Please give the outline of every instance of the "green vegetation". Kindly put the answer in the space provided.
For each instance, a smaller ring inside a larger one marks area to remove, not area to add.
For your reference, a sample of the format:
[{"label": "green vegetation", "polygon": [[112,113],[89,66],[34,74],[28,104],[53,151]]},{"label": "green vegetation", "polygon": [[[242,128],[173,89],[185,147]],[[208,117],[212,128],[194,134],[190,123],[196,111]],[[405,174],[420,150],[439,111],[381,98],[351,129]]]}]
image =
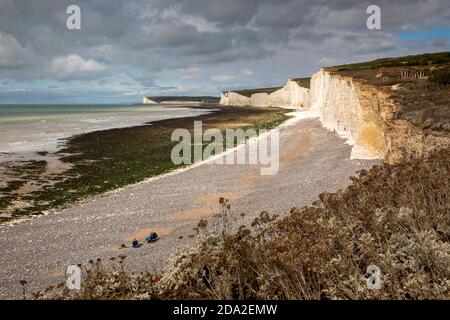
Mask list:
[{"label": "green vegetation", "polygon": [[193,132],[194,119],[203,121],[204,130],[211,128],[247,128],[254,127],[259,129],[266,128],[272,128],[289,118],[284,114],[290,111],[285,109],[247,107],[243,108],[214,106],[218,111],[201,116],[166,120],[154,122],[150,125],[144,125],[135,127],[98,131],[76,136],[69,139],[65,148],[59,152],[62,161],[73,164],[72,168],[62,174],[55,175],[45,178],[51,182],[43,184],[39,190],[23,195],[15,194],[12,189],[17,190],[29,179],[41,179],[35,174],[45,172],[45,161],[39,162],[41,170],[30,176],[27,166],[36,167],[38,163],[27,164],[10,169],[20,176],[20,181],[15,182],[0,192],[5,196],[1,198],[0,207],[1,212],[5,212],[13,200],[18,200],[26,198],[30,205],[14,209],[12,219],[22,215],[39,214],[46,210],[84,199],[88,196],[101,193],[141,181],[149,177],[162,174],[177,168],[171,161],[171,151],[176,142],[171,142],[171,134],[175,128],[185,128]]},{"label": "green vegetation", "polygon": [[274,92],[282,88],[283,87],[269,87],[271,88],[266,88],[248,89],[236,91],[232,91],[244,96],[249,97],[254,94],[257,93],[265,93],[269,94]]},{"label": "green vegetation", "polygon": [[327,69],[338,71],[351,71],[369,69],[373,69],[395,67],[422,66],[446,64],[450,63],[450,52],[442,52],[440,53],[430,53],[417,55],[403,56],[405,57],[385,58],[366,62],[335,66]]},{"label": "green vegetation", "polygon": [[17,164],[6,165],[6,174],[11,174],[16,178],[10,181],[7,181],[6,186],[0,189],[0,209],[7,208],[13,204],[14,202],[23,198],[23,196],[17,192],[29,181],[32,180],[37,180],[43,172],[45,172],[47,165],[46,161],[39,161],[33,160],[29,161],[23,161]]},{"label": "green vegetation", "polygon": [[436,70],[431,74],[430,79],[432,82],[444,85],[449,85],[450,83],[450,68],[446,68],[448,69],[440,69]]},{"label": "green vegetation", "polygon": [[149,96],[148,98],[156,102],[173,101],[189,101],[193,102],[210,103],[218,103],[220,99],[219,97],[205,96]]},{"label": "green vegetation", "polygon": [[311,78],[295,78],[291,80],[295,82],[296,82],[299,86],[310,89],[310,82]]},{"label": "green vegetation", "polygon": [[47,151],[38,151],[40,152],[37,152],[35,153],[41,156],[45,156],[49,154],[48,153]]},{"label": "green vegetation", "polygon": [[[249,89],[234,91],[233,92],[243,95],[243,96],[250,97],[254,94],[259,93],[265,93],[270,94],[283,88],[281,87],[270,87],[268,88],[263,88]],[[292,80],[302,87],[306,88],[310,88],[310,79],[312,78],[294,78]]]},{"label": "green vegetation", "polygon": [[[449,293],[450,263],[450,192],[450,149],[442,149],[423,159],[415,159],[395,165],[384,165],[361,171],[358,178],[352,178],[353,184],[343,191],[321,194],[313,205],[302,209],[293,208],[289,216],[280,220],[264,212],[252,223],[252,228],[242,227],[235,233],[230,232],[228,221],[234,217],[226,199],[219,200],[223,210],[214,217],[223,224],[214,223],[215,228],[207,230],[207,221],[201,220],[196,229],[201,237],[198,245],[185,250],[171,259],[166,271],[160,275],[146,273],[130,273],[124,266],[124,256],[119,257],[120,267],[112,270],[104,267],[100,261],[92,262],[86,267],[82,290],[78,293],[62,290],[47,290],[37,294],[35,298],[80,299],[305,299],[448,299]],[[367,269],[368,265],[377,265],[381,271],[381,290],[371,290],[367,288]]]},{"label": "green vegetation", "polygon": [[24,185],[25,185],[26,181],[22,180],[13,180],[8,182],[7,181],[7,186],[3,188],[0,188],[0,194],[3,194],[0,198],[0,207],[6,207],[12,204],[12,202],[16,200],[19,196],[13,192],[19,189]]}]

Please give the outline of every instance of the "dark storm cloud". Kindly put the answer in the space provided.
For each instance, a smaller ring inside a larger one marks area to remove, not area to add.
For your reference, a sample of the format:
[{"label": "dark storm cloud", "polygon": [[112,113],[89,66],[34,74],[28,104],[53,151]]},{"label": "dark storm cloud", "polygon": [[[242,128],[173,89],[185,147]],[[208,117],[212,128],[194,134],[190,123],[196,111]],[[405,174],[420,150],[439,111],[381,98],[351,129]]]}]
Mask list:
[{"label": "dark storm cloud", "polygon": [[268,2],[265,0],[248,0],[244,1],[240,0],[214,1],[208,0],[187,0],[182,3],[181,7],[183,12],[203,17],[209,21],[218,23],[223,26],[238,25],[246,25],[257,13],[260,6]]},{"label": "dark storm cloud", "polygon": [[[23,80],[48,79],[59,81],[81,80],[89,81],[121,76],[128,78],[124,81],[130,86],[139,85],[143,88],[165,88],[170,86],[157,84],[161,72],[180,72],[186,68],[214,69],[217,74],[229,74],[230,63],[242,65],[261,62],[260,68],[272,68],[272,62],[287,65],[293,61],[282,60],[281,56],[291,49],[293,58],[296,51],[297,63],[302,63],[303,59],[350,61],[393,52],[427,46],[444,50],[448,47],[448,38],[431,40],[427,43],[410,43],[398,40],[397,33],[436,26],[449,26],[450,6],[447,0],[427,0],[369,1],[351,0],[319,1],[301,0],[190,0],[41,0],[37,1],[21,0],[1,0],[0,5],[0,70],[3,79]],[[67,5],[78,4],[82,11],[82,30],[70,32],[65,26]],[[372,32],[366,28],[366,7],[371,4],[378,4],[382,10],[382,30]],[[237,76],[240,69],[231,71]]]}]

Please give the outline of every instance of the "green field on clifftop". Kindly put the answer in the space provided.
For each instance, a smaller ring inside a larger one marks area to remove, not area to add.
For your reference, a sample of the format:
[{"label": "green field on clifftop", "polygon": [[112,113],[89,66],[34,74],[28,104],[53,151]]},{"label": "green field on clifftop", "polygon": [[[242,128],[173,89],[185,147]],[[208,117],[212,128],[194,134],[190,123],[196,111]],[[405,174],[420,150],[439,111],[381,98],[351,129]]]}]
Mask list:
[{"label": "green field on clifftop", "polygon": [[232,91],[234,92],[242,95],[247,97],[251,97],[251,95],[258,93],[265,93],[269,94],[274,92],[282,88],[283,87],[272,87],[268,88],[247,89],[236,91]]},{"label": "green field on clifftop", "polygon": [[350,71],[381,68],[398,67],[424,66],[450,64],[450,52],[441,52],[439,53],[429,53],[417,55],[413,55],[400,57],[395,57],[379,59],[371,61],[358,63],[349,64],[334,66],[326,69],[337,71]]}]

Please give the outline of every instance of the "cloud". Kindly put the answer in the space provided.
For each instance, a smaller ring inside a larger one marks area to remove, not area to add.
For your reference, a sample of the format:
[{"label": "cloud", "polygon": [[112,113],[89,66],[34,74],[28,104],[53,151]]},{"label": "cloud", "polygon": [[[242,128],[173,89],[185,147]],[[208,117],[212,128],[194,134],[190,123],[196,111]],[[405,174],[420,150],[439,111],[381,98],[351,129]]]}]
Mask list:
[{"label": "cloud", "polygon": [[26,62],[26,58],[28,54],[25,48],[21,46],[15,38],[8,34],[0,33],[0,67],[17,67],[22,65]]},{"label": "cloud", "polygon": [[240,70],[240,74],[245,76],[249,76],[253,75],[253,71],[249,69],[245,68]]},{"label": "cloud", "polygon": [[132,90],[134,91],[128,91],[123,93],[124,96],[133,96],[140,95],[140,92],[136,90]]},{"label": "cloud", "polygon": [[331,66],[337,64],[336,62],[337,61],[331,58],[328,58],[324,57],[324,58],[319,59],[317,63],[321,66],[325,67],[327,66]]},{"label": "cloud", "polygon": [[[170,90],[197,93],[203,88],[209,94],[217,93],[231,85],[238,85],[231,80],[239,79],[239,85],[245,87],[281,85],[286,78],[309,75],[323,64],[346,63],[382,57],[416,53],[449,50],[450,40],[448,36],[430,38],[427,34],[419,41],[406,41],[399,36],[406,31],[422,32],[431,28],[449,27],[450,7],[447,0],[376,1],[382,11],[382,30],[371,31],[366,28],[367,10],[369,3],[353,0],[328,1],[324,0],[137,0],[81,1],[82,29],[78,31],[68,31],[65,24],[67,6],[73,4],[73,0],[58,0],[22,1],[4,0],[0,3],[0,73],[3,80],[20,82],[17,87],[30,87],[42,79],[55,82],[60,90],[68,90],[76,85],[78,91],[92,92],[92,97],[109,96],[108,92],[114,90],[120,94],[137,92],[136,98],[144,91],[156,95]],[[45,93],[46,98],[55,92],[55,99],[61,96],[54,90]],[[11,102],[21,93],[11,93]],[[319,58],[329,58],[333,61],[320,61]],[[251,74],[257,69],[258,78]],[[114,78],[120,79],[112,85]]]},{"label": "cloud", "polygon": [[206,20],[214,22],[222,26],[244,25],[248,23],[253,16],[257,13],[260,5],[267,1],[261,0],[248,0],[244,1],[240,0],[220,0],[216,1],[206,0],[188,0],[182,2],[182,10],[185,12],[195,16],[203,16]]},{"label": "cloud", "polygon": [[92,59],[85,59],[75,54],[71,54],[71,55],[60,57],[55,58],[52,63],[51,67],[54,72],[69,73],[96,73],[102,71],[106,69],[105,65],[96,61]]},{"label": "cloud", "polygon": [[4,90],[7,92],[29,92],[33,91],[31,89],[19,88],[8,88]]},{"label": "cloud", "polygon": [[235,79],[237,77],[230,75],[222,74],[220,75],[216,75],[211,78],[213,81],[220,82],[225,82],[230,81]]},{"label": "cloud", "polygon": [[194,80],[199,78],[201,74],[201,69],[199,68],[190,68],[182,70],[181,79],[184,80]]}]

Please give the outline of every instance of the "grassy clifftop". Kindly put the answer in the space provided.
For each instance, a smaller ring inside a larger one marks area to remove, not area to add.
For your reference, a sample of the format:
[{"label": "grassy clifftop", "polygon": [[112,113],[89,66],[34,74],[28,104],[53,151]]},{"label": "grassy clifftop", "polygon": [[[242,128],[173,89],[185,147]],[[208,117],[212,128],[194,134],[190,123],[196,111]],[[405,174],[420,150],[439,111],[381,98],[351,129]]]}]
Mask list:
[{"label": "grassy clifftop", "polygon": [[300,86],[306,88],[310,89],[310,82],[311,78],[293,78],[295,79],[290,79],[295,82]]},{"label": "grassy clifftop", "polygon": [[[278,90],[282,89],[282,87],[268,87],[266,88],[245,89],[244,90],[232,91],[234,92],[242,95],[247,97],[251,97],[251,95],[258,93],[265,93],[270,94]],[[293,78],[295,79],[290,79],[295,82],[300,86],[306,88],[310,88],[310,79],[312,78]]]},{"label": "grassy clifftop", "polygon": [[270,88],[265,88],[247,89],[236,91],[232,91],[247,97],[251,97],[251,95],[258,93],[267,93],[269,94],[274,92],[282,88],[283,87],[268,87]]},{"label": "grassy clifftop", "polygon": [[442,65],[450,63],[450,52],[442,52],[440,53],[430,53],[417,55],[413,55],[401,57],[395,57],[379,59],[371,61],[365,62],[342,65],[335,66],[328,68],[328,70],[343,71],[352,71],[372,69],[383,68],[400,67],[417,66],[421,66]]},{"label": "grassy clifftop", "polygon": [[164,102],[177,101],[187,101],[191,102],[208,103],[218,103],[220,99],[219,97],[205,96],[150,96],[146,98],[148,98],[158,103]]}]

